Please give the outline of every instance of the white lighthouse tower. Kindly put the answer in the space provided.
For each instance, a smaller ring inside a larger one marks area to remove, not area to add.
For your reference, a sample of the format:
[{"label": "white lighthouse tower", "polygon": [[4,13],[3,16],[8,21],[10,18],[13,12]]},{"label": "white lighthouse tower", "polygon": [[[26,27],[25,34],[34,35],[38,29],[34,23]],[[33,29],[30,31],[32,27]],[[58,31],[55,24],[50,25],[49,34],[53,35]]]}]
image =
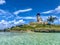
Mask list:
[{"label": "white lighthouse tower", "polygon": [[37,13],[36,17],[37,15],[37,23],[42,23],[43,22],[41,16],[40,18],[40,13]]}]

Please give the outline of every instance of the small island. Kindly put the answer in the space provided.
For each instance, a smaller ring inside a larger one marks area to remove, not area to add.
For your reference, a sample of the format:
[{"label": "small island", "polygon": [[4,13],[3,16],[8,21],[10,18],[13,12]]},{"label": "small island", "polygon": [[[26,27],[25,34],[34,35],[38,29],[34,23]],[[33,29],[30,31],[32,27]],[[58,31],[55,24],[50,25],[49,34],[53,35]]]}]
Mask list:
[{"label": "small island", "polygon": [[48,21],[43,21],[43,19],[39,16],[41,16],[40,13],[37,13],[36,18],[37,21],[35,22],[31,22],[28,24],[24,24],[16,26],[14,26],[10,28],[5,29],[2,31],[7,32],[5,31],[12,32],[18,31],[21,32],[48,32],[46,33],[51,32],[60,32],[60,25],[53,24],[54,21],[59,19],[56,18],[58,17],[49,16],[47,20]]}]

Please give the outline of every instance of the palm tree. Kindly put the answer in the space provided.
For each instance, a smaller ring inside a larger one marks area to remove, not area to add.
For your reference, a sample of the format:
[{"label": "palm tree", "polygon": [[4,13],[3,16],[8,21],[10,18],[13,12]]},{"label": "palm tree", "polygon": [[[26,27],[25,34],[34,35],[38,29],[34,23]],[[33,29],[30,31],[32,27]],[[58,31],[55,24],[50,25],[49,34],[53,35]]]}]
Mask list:
[{"label": "palm tree", "polygon": [[56,19],[57,21],[57,18],[52,16],[49,16],[47,20],[50,26],[49,26],[51,29],[51,25]]},{"label": "palm tree", "polygon": [[51,25],[55,20],[57,20],[57,18],[52,16],[49,16],[47,20]]}]

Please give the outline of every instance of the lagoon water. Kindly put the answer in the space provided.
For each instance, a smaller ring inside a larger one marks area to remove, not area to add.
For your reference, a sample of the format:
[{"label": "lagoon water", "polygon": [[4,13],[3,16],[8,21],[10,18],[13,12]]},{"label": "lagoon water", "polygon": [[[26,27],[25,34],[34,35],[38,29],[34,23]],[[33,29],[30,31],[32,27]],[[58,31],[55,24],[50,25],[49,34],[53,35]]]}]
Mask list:
[{"label": "lagoon water", "polygon": [[60,33],[24,33],[12,32],[0,32],[0,45],[60,45]]}]

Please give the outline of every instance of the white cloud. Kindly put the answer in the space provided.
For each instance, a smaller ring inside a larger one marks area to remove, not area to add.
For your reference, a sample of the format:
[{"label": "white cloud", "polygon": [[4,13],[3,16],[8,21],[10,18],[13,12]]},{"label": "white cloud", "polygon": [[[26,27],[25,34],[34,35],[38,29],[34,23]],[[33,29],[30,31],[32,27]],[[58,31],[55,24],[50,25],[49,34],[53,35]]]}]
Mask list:
[{"label": "white cloud", "polygon": [[33,9],[31,8],[28,9],[20,10],[14,12],[13,14],[17,15],[18,14],[22,12],[32,11],[31,10]]},{"label": "white cloud", "polygon": [[59,14],[60,12],[60,6],[59,6],[53,10],[49,10],[49,11],[42,12],[42,14],[51,14],[49,13]]},{"label": "white cloud", "polygon": [[[13,14],[8,11],[7,11],[0,9],[0,18],[2,18],[2,17],[7,20],[14,17],[14,14]],[[7,18],[6,19],[6,17],[7,17]]]},{"label": "white cloud", "polygon": [[13,21],[9,21],[8,23],[14,23],[12,24],[17,25],[20,24],[18,25],[25,23],[25,21],[23,20],[17,20],[19,21],[15,20],[11,20]]},{"label": "white cloud", "polygon": [[10,27],[22,24],[26,23],[25,22],[24,20],[17,20],[19,21],[14,20],[10,21],[2,20],[0,22],[0,29],[10,28]]},{"label": "white cloud", "polygon": [[8,24],[8,22],[4,20],[1,20],[0,24],[5,24],[3,25]]},{"label": "white cloud", "polygon": [[60,19],[59,20],[60,22]]},{"label": "white cloud", "polygon": [[14,24],[17,25],[24,24],[26,22],[22,20],[18,20],[20,21],[14,21]]},{"label": "white cloud", "polygon": [[16,19],[35,19],[37,18],[32,16],[22,17],[18,17],[20,16],[16,17]]},{"label": "white cloud", "polygon": [[56,9],[55,7],[55,12],[58,13],[60,13],[60,7],[59,5]]},{"label": "white cloud", "polygon": [[4,11],[4,10],[0,9],[0,15],[7,13]]},{"label": "white cloud", "polygon": [[48,14],[53,12],[53,10],[48,10],[50,11],[41,12],[44,14]]},{"label": "white cloud", "polygon": [[0,5],[2,5],[3,4],[7,2],[4,0],[0,0]]},{"label": "white cloud", "polygon": [[12,26],[5,20],[1,20],[0,23],[0,29],[10,28],[8,27]]},{"label": "white cloud", "polygon": [[23,19],[36,19],[36,17],[23,17]]}]

